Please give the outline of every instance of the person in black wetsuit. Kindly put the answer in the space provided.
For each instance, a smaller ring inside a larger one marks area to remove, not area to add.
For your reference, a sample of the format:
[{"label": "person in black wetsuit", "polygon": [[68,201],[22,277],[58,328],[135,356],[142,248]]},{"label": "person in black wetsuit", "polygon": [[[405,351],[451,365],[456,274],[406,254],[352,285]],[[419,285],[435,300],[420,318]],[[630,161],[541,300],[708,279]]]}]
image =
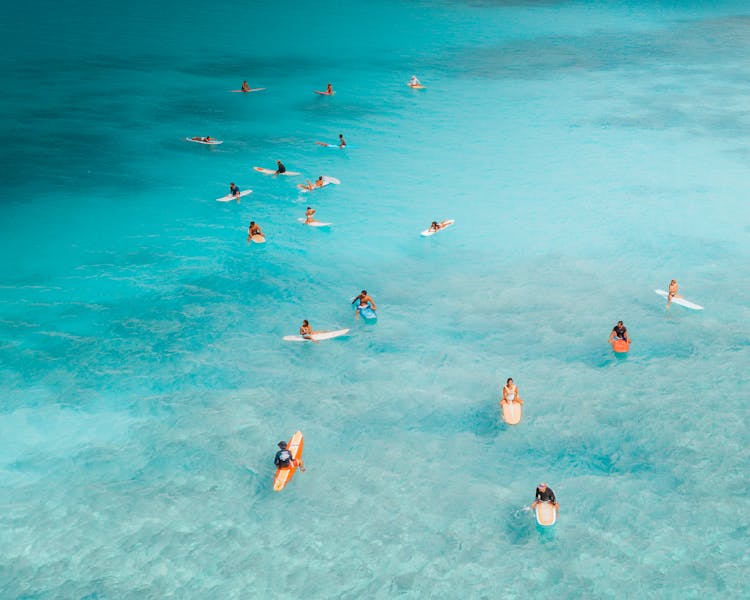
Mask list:
[{"label": "person in black wetsuit", "polygon": [[543,502],[550,502],[554,505],[555,509],[559,511],[559,505],[556,501],[555,495],[552,489],[547,486],[546,483],[540,483],[536,489],[535,497],[535,501],[531,505],[532,510],[536,508],[537,505]]},{"label": "person in black wetsuit", "polygon": [[621,339],[630,342],[630,340],[627,333],[627,329],[624,325],[622,321],[618,321],[618,322],[614,327],[610,335],[610,343],[616,339]]},{"label": "person in black wetsuit", "polygon": [[293,465],[294,461],[291,452],[287,448],[287,442],[283,441],[279,441],[278,445],[280,449],[275,456],[274,463],[277,467],[282,468],[289,468]]},{"label": "person in black wetsuit", "polygon": [[286,168],[279,159],[278,161],[277,159],[277,169],[274,174],[281,174],[286,172]]}]

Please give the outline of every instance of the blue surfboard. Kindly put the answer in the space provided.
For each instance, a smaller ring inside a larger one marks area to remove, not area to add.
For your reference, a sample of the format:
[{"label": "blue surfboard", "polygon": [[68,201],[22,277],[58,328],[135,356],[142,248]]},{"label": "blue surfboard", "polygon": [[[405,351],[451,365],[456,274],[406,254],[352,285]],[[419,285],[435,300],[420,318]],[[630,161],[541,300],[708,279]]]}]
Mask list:
[{"label": "blue surfboard", "polygon": [[361,308],[357,305],[353,304],[355,310],[359,310],[361,316],[367,321],[372,321],[377,319],[377,313],[372,309],[370,304],[368,303],[366,307]]}]

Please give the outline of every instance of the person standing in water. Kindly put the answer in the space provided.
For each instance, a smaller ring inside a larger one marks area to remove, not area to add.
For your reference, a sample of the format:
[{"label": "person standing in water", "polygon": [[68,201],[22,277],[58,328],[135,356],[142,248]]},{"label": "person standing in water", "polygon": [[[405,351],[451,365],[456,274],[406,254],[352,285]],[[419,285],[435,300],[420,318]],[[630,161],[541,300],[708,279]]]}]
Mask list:
[{"label": "person standing in water", "polygon": [[359,306],[365,306],[369,303],[373,311],[377,310],[376,306],[371,296],[367,292],[367,290],[362,290],[355,298],[352,302],[352,304],[359,302]]},{"label": "person standing in water", "polygon": [[552,489],[548,487],[546,483],[542,482],[537,486],[535,494],[535,499],[531,506],[533,511],[540,503],[546,502],[550,502],[559,513],[559,505],[556,501],[555,495]]},{"label": "person standing in water", "polygon": [[505,385],[502,389],[502,394],[501,405],[505,404],[509,404],[515,402],[519,404],[523,404],[523,402],[520,398],[519,393],[517,387],[514,383],[512,378],[508,378]]}]

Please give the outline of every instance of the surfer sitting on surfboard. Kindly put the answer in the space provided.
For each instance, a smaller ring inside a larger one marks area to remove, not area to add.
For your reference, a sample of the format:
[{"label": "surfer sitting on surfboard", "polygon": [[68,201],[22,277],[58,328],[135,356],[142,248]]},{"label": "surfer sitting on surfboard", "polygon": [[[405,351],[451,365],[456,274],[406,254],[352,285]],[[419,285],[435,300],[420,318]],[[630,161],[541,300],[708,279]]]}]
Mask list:
[{"label": "surfer sitting on surfboard", "polygon": [[552,503],[555,509],[559,512],[559,505],[556,501],[555,495],[552,489],[547,486],[545,482],[541,482],[536,489],[535,500],[531,506],[532,510],[536,508],[537,505],[543,502],[548,502]]},{"label": "surfer sitting on surfboard", "polygon": [[509,404],[515,402],[519,404],[523,404],[523,402],[520,398],[519,393],[517,387],[514,383],[512,378],[508,378],[505,385],[502,389],[502,397],[501,404]]},{"label": "surfer sitting on surfboard", "polygon": [[344,139],[343,134],[339,134],[339,147],[342,148],[346,147],[346,143]]},{"label": "surfer sitting on surfboard", "polygon": [[672,279],[669,285],[668,289],[667,306],[671,304],[673,298],[681,298],[682,296],[678,294],[679,290],[679,286],[676,280]]},{"label": "surfer sitting on surfboard", "polygon": [[264,235],[259,225],[252,220],[249,225],[248,236],[248,241],[251,241],[252,237],[255,235],[265,236]]},{"label": "surfer sitting on surfboard", "polygon": [[234,182],[230,182],[230,192],[232,196],[237,199],[238,204],[240,201],[240,189],[236,186]]},{"label": "surfer sitting on surfboard", "polygon": [[334,93],[332,88],[332,84],[330,83],[327,84],[326,92],[327,94],[331,94],[332,95]]},{"label": "surfer sitting on surfboard", "polygon": [[608,341],[611,343],[617,339],[623,340],[630,343],[630,340],[628,336],[627,329],[624,325],[622,321],[618,321],[614,327],[611,333]]},{"label": "surfer sitting on surfboard", "polygon": [[274,464],[279,468],[290,468],[297,465],[301,472],[305,471],[304,465],[302,460],[295,461],[292,457],[291,453],[287,448],[287,441],[280,441],[277,446],[281,449],[275,454]]},{"label": "surfer sitting on surfboard", "polygon": [[279,159],[278,161],[277,159],[277,170],[273,173],[276,175],[281,174],[286,172],[286,168]]},{"label": "surfer sitting on surfboard", "polygon": [[412,75],[410,82],[409,80],[409,85],[412,86],[419,86],[422,84],[421,83],[417,77],[415,76],[417,75]]},{"label": "surfer sitting on surfboard", "polygon": [[304,222],[307,224],[314,222],[315,219],[313,217],[316,212],[316,210],[308,206],[306,210],[306,218]]},{"label": "surfer sitting on surfboard", "polygon": [[242,83],[241,87],[241,91],[244,92],[249,92],[251,88],[250,87],[246,80]]}]

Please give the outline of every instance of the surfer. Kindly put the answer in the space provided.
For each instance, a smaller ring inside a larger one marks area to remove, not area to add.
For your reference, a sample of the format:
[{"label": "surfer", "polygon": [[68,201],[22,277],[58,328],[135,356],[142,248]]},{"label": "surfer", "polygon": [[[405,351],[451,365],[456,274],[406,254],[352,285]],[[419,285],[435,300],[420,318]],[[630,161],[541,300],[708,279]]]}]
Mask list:
[{"label": "surfer", "polygon": [[275,175],[282,174],[286,172],[286,168],[279,159],[278,161],[277,159],[277,169],[274,173]]},{"label": "surfer", "polygon": [[304,463],[300,460],[294,460],[291,453],[287,448],[288,444],[284,441],[280,441],[277,446],[281,449],[275,454],[274,464],[279,468],[290,468],[297,465],[301,472],[305,472]]},{"label": "surfer", "polygon": [[249,92],[251,88],[250,87],[246,80],[242,83],[241,87],[241,91],[244,92]]},{"label": "surfer", "polygon": [[556,501],[555,495],[552,489],[548,487],[546,483],[541,482],[536,489],[535,499],[531,506],[532,510],[536,508],[537,505],[543,502],[548,502],[552,503],[555,509],[559,512],[559,505]]},{"label": "surfer", "polygon": [[449,221],[443,221],[439,223],[437,221],[433,221],[430,226],[429,229],[430,232],[435,232],[441,229],[447,225]]},{"label": "surfer", "polygon": [[618,321],[614,327],[611,333],[608,341],[611,343],[616,339],[623,340],[630,343],[630,340],[628,336],[627,329],[624,325],[622,321]]},{"label": "surfer", "polygon": [[515,402],[519,404],[523,404],[523,401],[520,399],[519,394],[517,387],[514,383],[512,378],[508,378],[505,384],[502,389],[502,397],[501,404],[509,404]]},{"label": "surfer", "polygon": [[331,95],[334,93],[332,88],[332,84],[330,83],[327,84],[326,93],[330,95]]},{"label": "surfer", "polygon": [[322,174],[314,183],[309,180],[302,186],[303,188],[311,191],[317,188],[322,188],[325,184]]},{"label": "surfer", "polygon": [[256,235],[264,236],[264,235],[259,225],[252,220],[249,225],[248,236],[248,241],[251,241],[252,237]]},{"label": "surfer", "polygon": [[211,142],[215,140],[211,136],[207,136],[203,137],[197,136],[199,137],[192,137],[191,139],[194,141],[207,142]]},{"label": "surfer", "polygon": [[679,290],[679,286],[676,280],[672,279],[669,285],[668,289],[667,306],[669,306],[674,298],[681,298],[682,296],[678,294]]},{"label": "surfer", "polygon": [[316,212],[316,210],[308,206],[306,210],[306,215],[305,224],[308,224],[314,222],[314,218],[313,217]]},{"label": "surfer", "polygon": [[359,307],[363,308],[369,303],[373,311],[377,310],[376,306],[373,300],[369,295],[366,290],[362,290],[358,296],[352,301],[352,305],[359,301]]},{"label": "surfer", "polygon": [[415,86],[419,86],[422,84],[421,83],[417,77],[415,76],[417,75],[412,75],[409,85],[413,87]]},{"label": "surfer", "polygon": [[343,134],[339,134],[339,148],[343,148],[346,147],[346,143],[344,139]]},{"label": "surfer", "polygon": [[232,196],[237,199],[238,204],[240,201],[240,189],[236,186],[234,182],[230,182],[230,192]]}]

